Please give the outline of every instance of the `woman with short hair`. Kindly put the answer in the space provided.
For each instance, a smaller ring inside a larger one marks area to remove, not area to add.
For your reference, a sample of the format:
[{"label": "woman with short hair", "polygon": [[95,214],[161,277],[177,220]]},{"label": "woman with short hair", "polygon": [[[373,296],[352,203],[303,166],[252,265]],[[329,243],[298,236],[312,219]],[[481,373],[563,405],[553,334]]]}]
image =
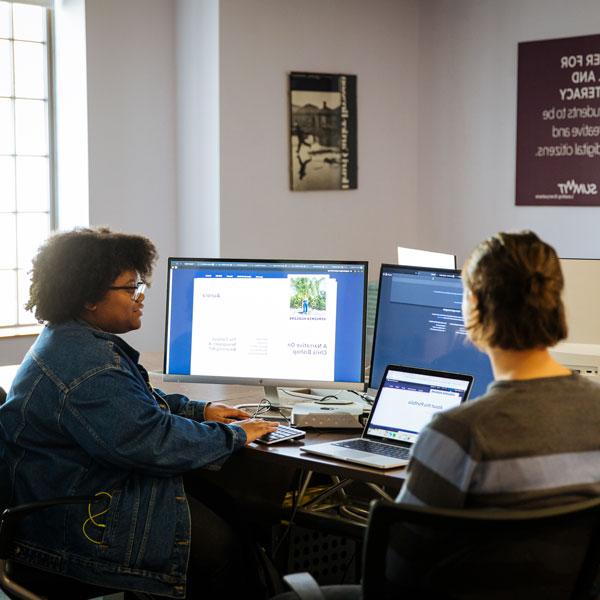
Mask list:
[{"label": "woman with short hair", "polygon": [[[551,507],[596,497],[600,494],[600,385],[560,365],[547,350],[568,335],[562,298],[563,279],[556,251],[530,231],[516,233],[498,233],[478,245],[463,266],[463,313],[468,337],[490,357],[495,379],[483,396],[435,416],[414,445],[405,483],[398,497],[398,502],[448,508],[486,508],[529,509]],[[458,532],[449,539],[440,533],[412,530],[399,537],[388,557],[388,570],[400,585],[439,597],[470,598],[563,598],[569,596],[581,562],[578,531],[567,531],[561,540],[532,540],[528,552],[515,555],[504,549],[500,538],[482,554],[482,540],[476,541],[477,556],[473,556],[469,537]],[[547,588],[529,588],[531,570],[543,565]],[[510,587],[520,580],[519,590]]]},{"label": "woman with short hair", "polygon": [[463,313],[469,338],[490,357],[495,378],[485,394],[476,400],[437,415],[421,434],[414,448],[405,484],[398,501],[445,507],[495,507],[528,508],[557,505],[596,496],[600,493],[600,461],[590,459],[590,452],[596,452],[600,446],[600,387],[589,379],[572,372],[554,359],[548,349],[567,336],[567,328],[562,300],[563,280],[559,260],[553,248],[528,231],[517,233],[499,233],[478,245],[467,260],[463,269],[464,292]]},{"label": "woman with short hair", "polygon": [[146,288],[157,256],[153,243],[143,236],[121,234],[102,228],[77,230],[52,236],[41,248],[34,260],[28,307],[46,326],[19,368],[5,404],[0,409],[0,470],[8,484],[6,504],[13,505],[65,496],[92,496],[96,499],[88,505],[59,506],[25,518],[17,537],[15,552],[17,571],[29,582],[43,571],[42,586],[52,599],[76,597],[77,580],[93,585],[178,598],[217,597],[225,593],[252,595],[255,579],[238,534],[225,519],[193,497],[186,496],[182,475],[191,470],[224,462],[232,453],[276,427],[272,423],[247,419],[249,414],[220,404],[192,401],[180,394],[166,394],[151,387],[146,370],[138,363],[139,353],[117,335],[140,328]]}]

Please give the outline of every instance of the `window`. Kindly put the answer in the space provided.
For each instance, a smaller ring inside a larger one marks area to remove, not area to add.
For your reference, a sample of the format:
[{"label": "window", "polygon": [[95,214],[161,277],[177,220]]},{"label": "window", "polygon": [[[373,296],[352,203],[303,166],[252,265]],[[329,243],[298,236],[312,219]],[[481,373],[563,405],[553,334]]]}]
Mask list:
[{"label": "window", "polygon": [[49,9],[40,4],[0,0],[0,291],[0,336],[7,329],[35,324],[35,318],[23,308],[28,298],[31,261],[39,245],[48,237],[53,225],[52,179],[51,88]]}]

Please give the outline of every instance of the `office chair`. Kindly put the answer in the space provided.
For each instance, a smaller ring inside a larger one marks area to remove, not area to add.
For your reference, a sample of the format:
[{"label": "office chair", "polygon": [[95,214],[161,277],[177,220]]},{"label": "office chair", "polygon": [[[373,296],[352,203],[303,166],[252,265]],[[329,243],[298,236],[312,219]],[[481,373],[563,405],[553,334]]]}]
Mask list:
[{"label": "office chair", "polygon": [[[86,496],[58,498],[46,501],[42,501],[6,508],[6,500],[0,492],[0,587],[11,600],[40,600],[44,598],[42,590],[52,580],[53,575],[40,572],[34,581],[28,576],[26,581],[14,576],[15,566],[11,558],[14,539],[19,521],[32,513],[56,506],[67,504],[87,504],[94,499]],[[73,580],[73,584],[69,586],[69,598],[93,598],[105,593],[114,593],[114,589],[103,590],[96,586],[92,586]],[[6,400],[7,392],[0,386],[0,407]]]},{"label": "office chair", "polygon": [[[15,566],[11,559],[12,549],[18,522],[32,513],[56,506],[67,504],[87,504],[94,499],[86,496],[75,496],[31,503],[4,509],[0,516],[0,587],[11,600],[44,600],[43,587],[47,582],[52,580],[52,574],[40,572],[39,577],[32,581],[25,581],[17,580],[12,576]],[[104,589],[73,580],[73,584],[69,583],[68,597],[79,600],[96,597],[105,594],[115,593],[114,589]]]},{"label": "office chair", "polygon": [[[395,503],[379,500],[372,502],[363,551],[363,578],[361,586],[336,585],[320,587],[307,572],[283,577],[293,591],[276,596],[276,600],[333,600],[384,600],[393,598],[420,599],[494,598],[527,599],[591,600],[599,597],[594,591],[600,560],[600,497],[595,499],[554,508],[524,511],[492,510],[456,510],[422,507]],[[405,568],[408,578],[402,580],[396,567]],[[398,553],[396,562],[390,561],[390,548]]]}]

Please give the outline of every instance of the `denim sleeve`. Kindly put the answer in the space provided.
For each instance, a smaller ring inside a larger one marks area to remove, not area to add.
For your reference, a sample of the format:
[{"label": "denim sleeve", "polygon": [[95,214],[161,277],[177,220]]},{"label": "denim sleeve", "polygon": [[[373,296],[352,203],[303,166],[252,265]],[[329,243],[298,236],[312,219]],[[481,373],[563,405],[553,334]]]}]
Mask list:
[{"label": "denim sleeve", "polygon": [[61,425],[93,458],[106,464],[142,471],[155,476],[173,476],[189,470],[224,461],[233,451],[245,445],[246,437],[242,428],[214,422],[199,423],[195,420],[162,410],[141,379],[126,370],[109,368],[88,378],[67,393],[61,413]]},{"label": "denim sleeve", "polygon": [[178,415],[187,417],[200,422],[205,420],[204,411],[208,402],[191,400],[185,396],[180,394],[167,394],[158,388],[154,388],[154,392],[160,396],[168,405],[172,413]]}]

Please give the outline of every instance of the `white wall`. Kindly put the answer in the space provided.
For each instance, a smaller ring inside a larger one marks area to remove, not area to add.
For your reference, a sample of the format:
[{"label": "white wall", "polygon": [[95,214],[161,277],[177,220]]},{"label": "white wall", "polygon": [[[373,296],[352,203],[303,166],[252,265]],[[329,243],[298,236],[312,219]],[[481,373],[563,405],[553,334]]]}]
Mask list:
[{"label": "white wall", "polygon": [[54,4],[54,74],[56,161],[56,193],[59,200],[57,204],[57,230],[68,230],[78,226],[87,226],[89,222],[89,199],[87,110],[85,0],[56,0]]},{"label": "white wall", "polygon": [[175,253],[177,236],[176,187],[176,72],[175,57],[175,3],[171,0],[86,0],[88,115],[90,225],[107,225],[116,230],[146,235],[154,241],[161,257],[156,267],[153,285],[146,297],[142,330],[125,336],[140,351],[160,351],[163,345],[166,277],[166,257]]},{"label": "white wall", "polygon": [[219,255],[219,175],[220,171],[219,158],[219,0],[178,0],[176,6],[177,112],[177,145],[178,223],[177,255],[188,257],[215,257]]},{"label": "white wall", "polygon": [[21,337],[16,337],[0,339],[0,365],[7,365],[19,363],[35,340],[35,336],[19,336]]},{"label": "white wall", "polygon": [[[534,228],[563,255],[600,257],[596,231],[600,223],[600,208],[514,207],[517,43],[521,41],[597,33],[600,17],[597,0],[311,0],[300,3],[289,0],[85,0],[87,59],[90,223],[148,235],[155,241],[162,258],[156,269],[155,283],[147,298],[143,329],[130,340],[143,351],[162,349],[166,256],[177,254],[262,257],[370,259],[373,278],[381,261],[394,261],[396,243],[456,252],[461,260],[478,241],[499,229]],[[342,192],[289,192],[287,74],[291,70],[355,73],[358,77],[359,190]],[[0,341],[0,363],[19,361],[31,339]]]},{"label": "white wall", "polygon": [[[76,42],[86,52],[80,76],[87,74],[87,121],[89,184],[89,222],[91,226],[106,225],[115,230],[146,235],[154,241],[161,257],[156,267],[153,285],[146,297],[142,329],[124,337],[141,351],[161,351],[163,346],[166,279],[166,257],[176,254],[177,230],[176,123],[175,0],[85,0],[85,11],[81,0],[62,0],[57,6],[64,18],[60,23],[74,31],[80,23],[86,37],[68,40],[70,49],[64,45],[60,65],[72,67],[76,58],[67,56]],[[0,364],[19,362],[33,340],[28,338],[0,340]],[[74,179],[80,180],[81,174],[76,165],[70,165],[72,181],[65,181],[70,169],[62,171],[61,193],[73,189]],[[70,114],[80,127],[82,116],[78,106]],[[66,105],[60,125],[64,127],[69,111]],[[80,150],[85,167],[85,143]]]},{"label": "white wall", "polygon": [[[417,144],[417,0],[306,0],[298,3],[290,0],[220,0],[221,154],[221,254],[228,257],[370,259],[371,277],[376,279],[380,261],[395,261],[397,244],[411,245],[416,242]],[[290,192],[289,181],[287,73],[291,70],[357,74],[359,188],[354,191]]]},{"label": "white wall", "polygon": [[516,207],[514,203],[517,69],[517,42],[597,33],[600,22],[600,5],[594,0],[422,0],[420,4],[419,51],[419,229],[427,245],[441,245],[458,254],[461,259],[483,238],[499,230],[530,228],[555,247],[562,256],[600,257],[597,231],[600,225],[600,208],[570,207]]}]

